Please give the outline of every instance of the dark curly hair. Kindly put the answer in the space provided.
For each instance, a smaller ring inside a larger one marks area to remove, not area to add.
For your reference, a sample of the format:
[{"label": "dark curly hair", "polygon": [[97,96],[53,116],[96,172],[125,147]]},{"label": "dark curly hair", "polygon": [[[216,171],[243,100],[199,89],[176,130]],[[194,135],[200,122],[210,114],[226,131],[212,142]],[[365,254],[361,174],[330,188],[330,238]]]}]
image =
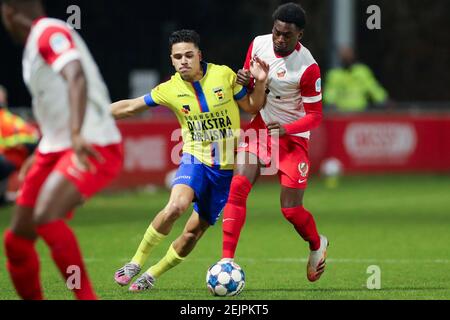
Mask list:
[{"label": "dark curly hair", "polygon": [[274,13],[272,17],[274,21],[278,20],[287,23],[292,23],[296,25],[299,30],[305,29],[306,23],[306,13],[304,9],[298,4],[291,2],[282,5],[277,8]]},{"label": "dark curly hair", "polygon": [[200,45],[200,37],[198,33],[196,31],[183,29],[184,30],[179,30],[172,33],[169,38],[169,49],[172,49],[172,46],[177,43],[184,42],[189,43],[193,43],[198,49]]}]

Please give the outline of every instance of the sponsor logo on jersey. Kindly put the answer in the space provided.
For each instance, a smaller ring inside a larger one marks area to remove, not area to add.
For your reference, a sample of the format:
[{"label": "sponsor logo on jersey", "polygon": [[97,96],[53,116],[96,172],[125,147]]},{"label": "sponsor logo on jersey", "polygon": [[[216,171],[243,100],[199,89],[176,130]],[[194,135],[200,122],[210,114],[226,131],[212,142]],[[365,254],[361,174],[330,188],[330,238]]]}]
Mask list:
[{"label": "sponsor logo on jersey", "polygon": [[52,49],[56,54],[60,54],[70,49],[71,46],[70,42],[66,36],[62,33],[54,33],[56,34],[52,35],[49,41],[50,42],[50,46]]},{"label": "sponsor logo on jersey", "polygon": [[187,94],[181,94],[177,95],[177,98],[189,97],[191,95]]},{"label": "sponsor logo on jersey", "polygon": [[223,91],[223,87],[218,87],[220,88],[214,88],[213,91],[216,98],[219,102],[225,99],[225,96]]}]

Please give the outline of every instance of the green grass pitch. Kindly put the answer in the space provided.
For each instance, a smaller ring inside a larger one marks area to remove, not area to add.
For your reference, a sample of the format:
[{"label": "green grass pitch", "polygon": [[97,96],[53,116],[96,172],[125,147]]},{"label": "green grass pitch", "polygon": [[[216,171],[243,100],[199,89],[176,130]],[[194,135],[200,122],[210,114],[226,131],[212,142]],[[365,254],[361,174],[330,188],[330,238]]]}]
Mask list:
[{"label": "green grass pitch", "polygon": [[[305,273],[308,247],[283,217],[279,209],[279,186],[275,184],[258,184],[249,197],[247,223],[242,233],[236,260],[246,272],[246,287],[240,296],[228,299],[266,299],[270,300],[307,299],[448,299],[450,295],[450,177],[445,175],[402,175],[398,176],[357,176],[344,178],[337,189],[326,189],[323,180],[313,178],[305,197],[305,205],[314,214],[320,232],[328,236],[330,240],[326,272],[318,283],[308,283]],[[221,257],[221,223],[210,229],[186,261],[160,278],[151,292],[133,294],[115,284],[113,278],[114,271],[132,257],[151,219],[164,205],[168,197],[167,191],[162,190],[154,193],[143,192],[98,196],[78,211],[76,217],[71,223],[78,237],[91,279],[100,299],[213,299],[205,288],[206,269]],[[72,294],[67,290],[42,241],[38,241],[38,248],[41,258],[41,276],[46,299],[73,299]],[[0,299],[18,299],[6,271],[3,245],[0,249]],[[176,225],[171,234],[152,254],[145,268],[157,261],[180,232],[189,214],[186,214]],[[367,268],[375,264],[381,268],[381,290],[369,290],[366,285],[368,277]],[[0,209],[0,232],[10,223],[11,208]]]}]

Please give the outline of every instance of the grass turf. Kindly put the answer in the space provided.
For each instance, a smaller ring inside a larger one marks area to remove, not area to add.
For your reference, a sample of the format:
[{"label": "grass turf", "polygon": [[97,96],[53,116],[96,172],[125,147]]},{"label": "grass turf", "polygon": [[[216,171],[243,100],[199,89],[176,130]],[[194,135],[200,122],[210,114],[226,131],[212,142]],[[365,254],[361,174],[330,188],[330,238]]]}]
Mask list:
[{"label": "grass turf", "polygon": [[[258,184],[249,197],[247,223],[241,236],[236,259],[246,273],[246,287],[240,296],[228,299],[266,299],[270,300],[309,299],[448,299],[450,295],[450,249],[450,177],[443,175],[402,175],[398,176],[357,176],[344,178],[337,189],[326,189],[323,180],[313,179],[305,197],[305,205],[314,215],[320,232],[328,236],[330,240],[326,272],[318,283],[308,283],[305,273],[308,247],[283,217],[279,209],[279,186],[275,184]],[[78,211],[76,217],[71,223],[78,237],[90,275],[100,299],[189,299],[213,299],[205,288],[206,269],[221,257],[221,222],[209,230],[186,261],[160,278],[151,292],[133,294],[115,284],[113,278],[114,271],[131,258],[152,218],[164,205],[168,197],[167,191],[161,190],[154,193],[142,192],[98,196]],[[41,277],[46,299],[73,299],[72,294],[67,290],[42,241],[37,245],[41,258]],[[3,245],[0,249],[0,299],[18,299],[6,271]],[[178,236],[189,214],[186,214],[176,225],[167,239],[152,254],[145,269],[164,255],[170,243]],[[381,267],[381,290],[368,290],[366,286],[368,277],[367,268],[372,265]],[[7,227],[11,214],[11,208],[0,209],[0,231]]]}]

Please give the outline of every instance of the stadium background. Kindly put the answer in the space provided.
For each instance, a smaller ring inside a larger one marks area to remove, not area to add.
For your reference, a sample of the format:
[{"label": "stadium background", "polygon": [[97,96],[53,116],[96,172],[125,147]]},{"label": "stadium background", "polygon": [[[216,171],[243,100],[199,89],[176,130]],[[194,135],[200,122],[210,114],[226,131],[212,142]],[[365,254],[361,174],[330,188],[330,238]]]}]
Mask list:
[{"label": "stadium background", "polygon": [[[228,65],[234,69],[241,67],[248,45],[255,35],[271,33],[271,13],[283,1],[265,0],[228,1],[224,3],[218,1],[196,0],[187,2],[171,0],[156,3],[149,1],[135,1],[127,5],[118,0],[77,1],[63,0],[59,1],[46,1],[49,15],[66,20],[70,16],[65,12],[70,5],[75,4],[81,8],[82,17],[81,34],[87,42],[102,71],[114,101],[130,94],[128,79],[130,71],[138,69],[157,69],[162,80],[172,73],[168,52],[167,38],[171,31],[181,28],[193,28],[199,31],[202,38],[202,48],[207,60]],[[377,0],[356,0],[355,5],[355,45],[362,61],[368,63],[396,101],[401,102],[434,102],[439,105],[450,100],[448,85],[450,81],[450,44],[448,40],[450,3],[444,0],[431,0],[425,4],[418,0],[399,1]],[[333,50],[332,38],[333,34],[333,1],[303,0],[302,4],[308,13],[308,25],[303,42],[311,50],[324,71],[331,66],[330,54]],[[13,47],[3,28],[0,28],[2,82],[11,92],[11,106],[28,106],[31,101],[21,78],[21,47]],[[368,30],[366,26],[366,7],[378,4],[382,11],[382,30]]]},{"label": "stadium background", "polygon": [[[392,101],[388,109],[344,115],[326,111],[324,124],[313,133],[312,157],[315,173],[305,203],[317,217],[320,228],[332,236],[336,247],[331,253],[329,271],[324,280],[314,287],[304,281],[303,269],[305,250],[298,253],[298,239],[279,214],[278,195],[278,186],[270,180],[255,189],[250,199],[249,212],[255,212],[244,232],[239,250],[243,267],[255,280],[249,282],[243,298],[308,299],[360,298],[364,299],[419,298],[440,299],[450,296],[450,277],[445,271],[450,264],[448,249],[450,218],[450,89],[450,19],[450,2],[444,0],[420,1],[416,0],[382,1],[353,1],[354,27],[354,45],[360,60],[368,64],[389,93]],[[124,5],[123,0],[69,1],[46,1],[49,15],[65,20],[70,16],[65,9],[74,4],[81,8],[81,33],[97,61],[114,100],[133,96],[145,87],[164,80],[172,73],[168,52],[167,39],[171,31],[182,28],[195,28],[202,36],[202,50],[207,61],[228,65],[235,70],[241,67],[248,45],[255,35],[269,33],[271,29],[271,13],[282,1],[257,0],[235,1],[166,1],[162,2],[138,1]],[[120,124],[128,143],[124,174],[114,184],[114,188],[147,187],[134,192],[100,196],[84,207],[74,221],[94,281],[102,298],[131,299],[110,283],[112,273],[133,250],[152,215],[163,206],[168,194],[162,186],[169,171],[176,167],[168,157],[174,143],[167,137],[177,125],[169,112],[160,110]],[[193,255],[192,261],[167,275],[155,295],[155,299],[203,299],[207,297],[203,282],[205,268],[220,255],[220,227],[212,230]],[[321,66],[323,75],[334,65],[336,50],[334,22],[336,7],[350,0],[321,1],[303,0],[302,4],[308,13],[308,25],[303,43],[310,49]],[[0,83],[9,89],[11,111],[29,115],[30,98],[21,78],[21,48],[13,44],[0,27]],[[344,176],[338,184],[331,184],[318,174],[321,161],[335,156],[344,164]],[[55,299],[71,298],[61,286],[56,285],[58,276],[49,259],[43,258],[43,285],[50,287],[49,297]],[[383,290],[377,292],[365,290],[366,267],[372,264],[381,265],[384,274]],[[382,30],[368,30],[366,7],[374,4],[380,6],[382,14]],[[8,279],[2,270],[0,280],[0,299],[16,299]],[[0,213],[0,230],[6,229],[12,208],[1,208]],[[298,287],[292,285],[292,279],[284,275],[287,267],[299,269],[299,275],[293,275]],[[270,276],[258,260],[271,268]],[[284,250],[280,250],[281,244],[271,238],[283,240]],[[428,270],[438,268],[433,277]],[[156,252],[155,258],[163,253],[163,248]],[[181,229],[181,220],[174,234]],[[4,266],[3,253],[0,262]]]}]

